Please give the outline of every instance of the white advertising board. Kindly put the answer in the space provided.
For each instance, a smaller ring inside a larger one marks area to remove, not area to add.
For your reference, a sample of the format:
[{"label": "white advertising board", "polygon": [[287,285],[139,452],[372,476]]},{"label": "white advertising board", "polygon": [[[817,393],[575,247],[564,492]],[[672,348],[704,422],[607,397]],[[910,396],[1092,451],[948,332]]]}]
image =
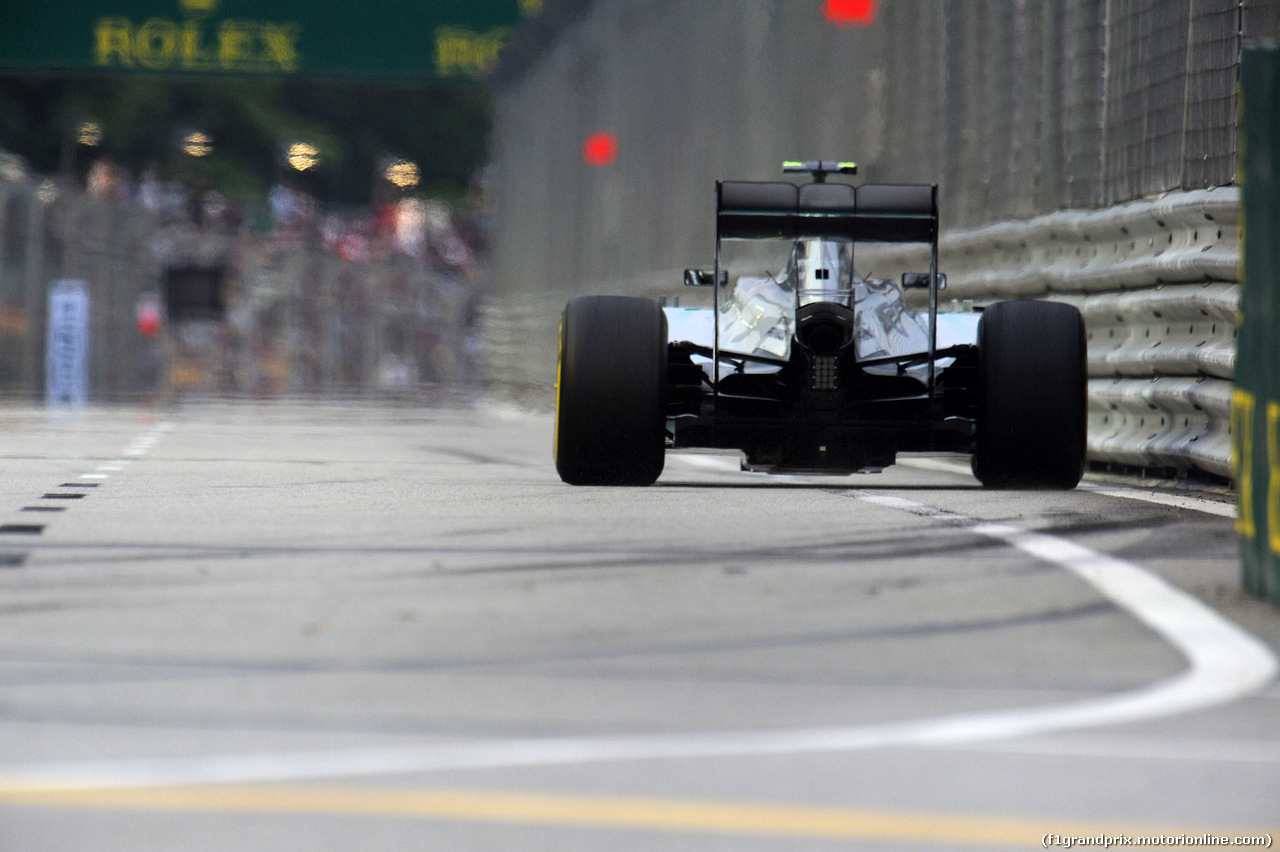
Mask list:
[{"label": "white advertising board", "polygon": [[86,402],[88,379],[87,374],[89,339],[90,303],[86,281],[64,279],[55,282],[49,293],[48,325],[46,359],[46,399],[51,407],[82,407]]}]

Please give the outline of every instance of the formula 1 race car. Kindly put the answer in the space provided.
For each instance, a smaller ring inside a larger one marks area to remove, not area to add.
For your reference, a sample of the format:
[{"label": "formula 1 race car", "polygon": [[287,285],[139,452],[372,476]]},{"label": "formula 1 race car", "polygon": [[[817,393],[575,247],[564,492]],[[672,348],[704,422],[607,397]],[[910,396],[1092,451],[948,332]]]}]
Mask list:
[{"label": "formula 1 race car", "polygon": [[[971,452],[975,476],[987,487],[1071,489],[1081,480],[1085,458],[1086,404],[1085,331],[1079,311],[1071,305],[1041,301],[999,302],[977,312],[939,313],[938,212],[936,185],[828,183],[827,175],[855,173],[853,163],[784,163],[784,172],[811,174],[812,183],[717,181],[715,267],[685,271],[685,285],[711,289],[712,307],[664,307],[654,300],[620,296],[583,296],[569,301],[562,316],[557,388],[555,460],[561,479],[574,485],[649,485],[661,475],[667,449],[709,448],[741,450],[743,469],[776,473],[836,474],[877,471],[894,463],[897,452]],[[922,243],[930,248],[929,272],[903,274],[899,281],[863,277],[854,270],[855,251],[874,251],[873,243]],[[927,309],[910,310],[904,297],[913,288],[927,291]]]}]

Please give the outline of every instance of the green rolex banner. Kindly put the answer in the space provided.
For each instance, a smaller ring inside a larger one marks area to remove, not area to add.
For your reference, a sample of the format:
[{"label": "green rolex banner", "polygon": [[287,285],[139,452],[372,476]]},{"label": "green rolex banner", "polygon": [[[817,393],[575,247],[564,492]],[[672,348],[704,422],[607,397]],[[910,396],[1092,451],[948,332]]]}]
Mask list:
[{"label": "green rolex banner", "polygon": [[473,76],[489,70],[522,17],[539,13],[543,0],[363,0],[359,2],[328,0],[128,0],[64,0],[58,3],[20,2],[7,4],[0,32],[0,71],[35,73],[127,72],[195,75],[216,74],[324,75],[407,78]]},{"label": "green rolex banner", "polygon": [[1240,175],[1242,191],[1242,290],[1232,410],[1232,463],[1238,499],[1237,528],[1241,543],[1244,585],[1280,606],[1280,361],[1280,51],[1274,48],[1250,47],[1244,50],[1241,77]]}]

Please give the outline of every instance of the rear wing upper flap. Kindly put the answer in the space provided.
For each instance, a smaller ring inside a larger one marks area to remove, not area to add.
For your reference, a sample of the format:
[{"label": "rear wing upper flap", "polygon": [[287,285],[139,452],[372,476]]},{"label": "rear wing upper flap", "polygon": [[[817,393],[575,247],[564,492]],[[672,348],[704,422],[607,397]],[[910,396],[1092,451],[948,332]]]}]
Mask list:
[{"label": "rear wing upper flap", "polygon": [[860,241],[911,242],[934,242],[938,233],[937,185],[928,184],[868,184],[857,187],[835,183],[816,183],[798,186],[787,182],[717,181],[717,238],[763,238],[840,237]]}]

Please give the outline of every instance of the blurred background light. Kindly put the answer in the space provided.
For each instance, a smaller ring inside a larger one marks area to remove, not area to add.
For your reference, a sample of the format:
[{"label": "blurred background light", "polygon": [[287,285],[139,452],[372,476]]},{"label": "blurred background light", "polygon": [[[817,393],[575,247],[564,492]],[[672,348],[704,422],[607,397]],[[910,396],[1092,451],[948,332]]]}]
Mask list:
[{"label": "blurred background light", "polygon": [[823,11],[827,19],[838,26],[845,27],[866,27],[874,22],[877,9],[877,0],[825,0]]},{"label": "blurred background light", "polygon": [[288,148],[286,154],[286,160],[290,167],[299,172],[307,171],[318,166],[321,160],[319,149],[310,143],[302,142],[294,142]]},{"label": "blurred background light", "polygon": [[602,167],[612,164],[616,159],[618,148],[617,138],[614,134],[605,132],[596,132],[587,137],[583,145],[583,157],[585,162],[591,166]]},{"label": "blurred background light", "polygon": [[212,138],[203,132],[193,131],[183,137],[182,149],[183,153],[189,156],[198,158],[210,155],[213,150]]},{"label": "blurred background light", "polygon": [[407,189],[417,185],[420,180],[420,171],[418,165],[411,160],[399,159],[390,164],[386,169],[385,176],[389,182],[401,189]]},{"label": "blurred background light", "polygon": [[93,121],[83,121],[76,127],[76,139],[78,144],[89,147],[96,147],[101,144],[103,134],[100,125]]}]

